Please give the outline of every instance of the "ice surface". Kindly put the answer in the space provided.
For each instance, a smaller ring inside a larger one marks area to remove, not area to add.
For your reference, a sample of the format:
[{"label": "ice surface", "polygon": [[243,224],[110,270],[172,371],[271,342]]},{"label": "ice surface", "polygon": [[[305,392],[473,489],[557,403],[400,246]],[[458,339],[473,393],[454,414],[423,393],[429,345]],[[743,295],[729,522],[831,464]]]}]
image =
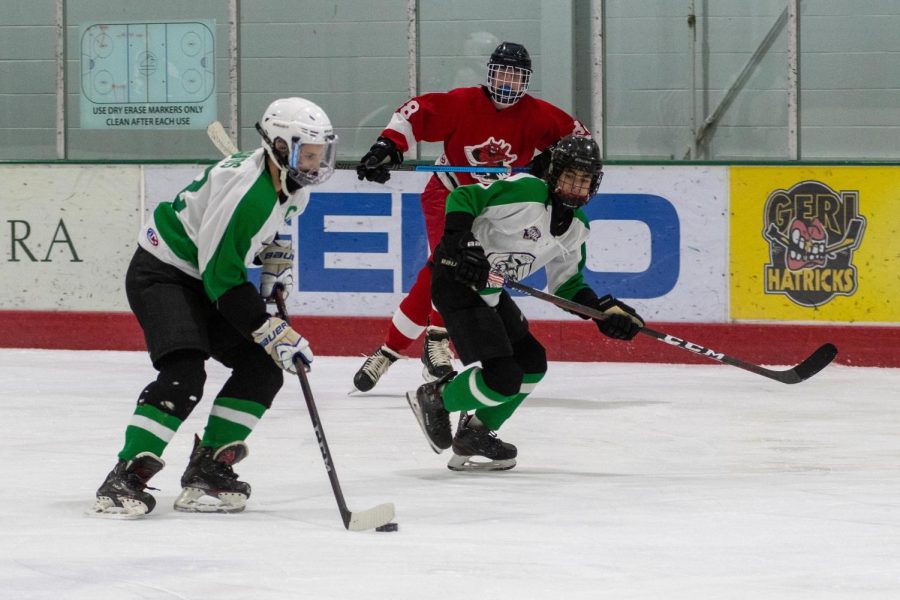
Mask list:
[{"label": "ice surface", "polygon": [[235,469],[254,487],[247,511],[236,515],[181,514],[171,509],[194,432],[202,432],[210,402],[227,373],[219,365],[211,365],[206,397],[163,454],[168,466],[152,481],[159,504],[152,515],[136,522],[85,517],[96,489],[113,464],[138,393],[155,375],[144,353],[0,350],[0,469],[5,490],[0,495],[0,599],[351,599],[710,598],[898,598],[900,587],[900,371],[832,366],[805,383],[789,387],[727,366],[552,363],[546,379],[499,433],[519,447],[519,466],[506,473],[459,474],[446,469],[447,456],[432,453],[402,395],[420,383],[420,365],[412,360],[398,362],[370,395],[347,396],[353,374],[363,358],[317,358],[310,378],[348,504],[359,511],[387,501],[397,504],[398,533],[348,533],[341,523],[296,379],[290,378],[249,440],[250,456]]}]

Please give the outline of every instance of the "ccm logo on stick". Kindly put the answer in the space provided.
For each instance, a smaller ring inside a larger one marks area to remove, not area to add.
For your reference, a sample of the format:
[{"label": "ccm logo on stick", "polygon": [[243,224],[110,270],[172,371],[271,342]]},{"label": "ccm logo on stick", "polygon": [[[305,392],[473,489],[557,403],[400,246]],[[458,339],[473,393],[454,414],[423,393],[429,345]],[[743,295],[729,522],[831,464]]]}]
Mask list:
[{"label": "ccm logo on stick", "polygon": [[665,335],[665,337],[661,340],[671,345],[679,346],[693,352],[714,358],[721,361],[724,357],[724,353],[719,353],[691,342],[686,341],[671,335]]}]

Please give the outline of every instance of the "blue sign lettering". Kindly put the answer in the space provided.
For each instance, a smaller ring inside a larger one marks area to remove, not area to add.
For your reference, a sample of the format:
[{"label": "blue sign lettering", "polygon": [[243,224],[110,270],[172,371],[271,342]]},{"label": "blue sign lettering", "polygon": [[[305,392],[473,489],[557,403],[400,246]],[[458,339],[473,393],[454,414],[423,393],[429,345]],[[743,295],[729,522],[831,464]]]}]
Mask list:
[{"label": "blue sign lettering", "polygon": [[[388,231],[360,232],[323,231],[327,215],[391,216],[391,193],[330,193],[314,192],[305,213],[295,220],[298,242],[297,254],[303,290],[315,292],[394,292],[394,269],[374,268],[326,268],[325,257],[328,253],[383,254],[388,251]],[[673,289],[678,280],[680,267],[680,222],[675,207],[664,197],[646,194],[599,194],[584,208],[589,221],[641,221],[650,231],[649,266],[642,272],[595,272],[585,267],[584,274],[586,282],[600,294],[609,293],[622,298],[656,298],[664,295]],[[418,193],[402,193],[401,197],[400,224],[402,261],[395,267],[400,269],[401,292],[407,293],[427,259],[428,246]],[[547,283],[543,269],[523,280],[528,285],[542,289]]]},{"label": "blue sign lettering", "polygon": [[599,194],[584,208],[589,221],[612,220],[624,220],[639,221],[646,224],[651,234],[649,267],[641,272],[595,272],[585,268],[584,273],[586,282],[600,294],[608,293],[620,298],[656,298],[664,295],[673,289],[678,280],[680,267],[680,223],[676,209],[668,200],[659,196],[643,194]]},{"label": "blue sign lettering", "polygon": [[325,292],[393,292],[393,269],[328,268],[325,263],[325,253],[386,253],[388,248],[388,232],[325,232],[325,216],[330,215],[391,216],[391,193],[312,193],[308,207],[302,215],[296,218],[298,267],[302,275],[301,284],[303,290]]}]

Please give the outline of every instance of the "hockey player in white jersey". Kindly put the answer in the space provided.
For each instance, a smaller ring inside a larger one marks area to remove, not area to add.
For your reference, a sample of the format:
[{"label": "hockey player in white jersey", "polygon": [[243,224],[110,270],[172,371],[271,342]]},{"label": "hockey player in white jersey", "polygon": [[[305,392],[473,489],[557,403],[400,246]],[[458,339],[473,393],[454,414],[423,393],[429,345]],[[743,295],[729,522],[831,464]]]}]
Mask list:
[{"label": "hockey player in white jersey", "polygon": [[[264,141],[257,151],[235,154],[206,169],[172,201],[159,204],[139,235],[139,246],[125,275],[128,301],[144,332],[149,355],[159,375],[141,393],[125,434],[125,440],[116,464],[96,493],[94,513],[139,516],[153,511],[155,500],[146,490],[149,479],[163,468],[162,454],[170,440],[202,398],[206,376],[204,363],[210,356],[229,368],[232,374],[214,398],[202,438],[195,436],[194,448],[181,481],[183,489],[175,501],[175,509],[190,512],[236,512],[244,509],[251,485],[239,480],[231,467],[248,455],[245,440],[268,408],[283,382],[283,370],[294,372],[297,355],[308,368],[314,357],[309,343],[286,322],[268,314],[263,297],[270,297],[278,285],[286,296],[293,287],[293,251],[289,241],[276,238],[280,226],[304,211],[309,199],[309,187],[326,181],[334,171],[336,137],[326,112],[310,101],[294,97],[273,101],[256,126]],[[262,264],[259,291],[248,280],[248,265]]]},{"label": "hockey player in white jersey", "polygon": [[[449,335],[464,365],[481,362],[459,374],[453,373],[406,394],[409,403],[434,452],[453,447],[448,467],[452,470],[505,470],[516,466],[517,448],[499,439],[495,433],[542,379],[548,367],[544,348],[529,331],[528,323],[508,293],[499,287],[487,287],[492,272],[518,281],[544,266],[550,292],[607,313],[608,319],[595,321],[604,335],[623,340],[632,340],[644,323],[634,309],[609,295],[599,298],[582,277],[589,227],[582,207],[594,196],[603,174],[598,145],[592,139],[573,135],[560,139],[548,153],[534,160],[531,174],[522,174],[490,183],[457,187],[447,198],[445,231],[433,257],[432,301],[445,320]],[[462,411],[456,435],[452,436],[449,412]]]}]

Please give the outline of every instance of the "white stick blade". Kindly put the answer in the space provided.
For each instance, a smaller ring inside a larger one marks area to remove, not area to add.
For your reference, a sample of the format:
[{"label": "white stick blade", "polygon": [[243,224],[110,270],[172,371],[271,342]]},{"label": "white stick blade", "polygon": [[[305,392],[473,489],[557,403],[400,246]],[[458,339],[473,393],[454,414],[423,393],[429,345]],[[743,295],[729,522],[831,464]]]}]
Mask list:
[{"label": "white stick blade", "polygon": [[229,156],[240,151],[230,138],[222,125],[219,121],[215,121],[207,127],[207,133],[209,138],[220,152],[225,156]]},{"label": "white stick blade", "polygon": [[352,531],[362,531],[374,529],[388,523],[392,522],[395,516],[395,508],[393,503],[385,503],[365,511],[360,512],[352,511],[348,529]]}]

